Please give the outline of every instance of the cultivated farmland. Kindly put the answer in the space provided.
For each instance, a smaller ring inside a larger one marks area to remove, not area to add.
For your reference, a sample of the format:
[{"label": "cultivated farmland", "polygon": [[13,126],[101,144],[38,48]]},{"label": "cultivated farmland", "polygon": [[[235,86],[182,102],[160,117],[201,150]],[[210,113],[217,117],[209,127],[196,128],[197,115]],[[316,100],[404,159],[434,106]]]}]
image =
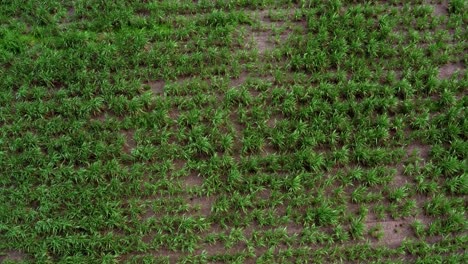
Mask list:
[{"label": "cultivated farmland", "polygon": [[105,1],[9,0],[0,2],[0,263],[418,263],[468,263],[467,209],[468,195],[467,48],[468,4],[467,0],[400,0],[378,1],[336,0],[295,0]]}]

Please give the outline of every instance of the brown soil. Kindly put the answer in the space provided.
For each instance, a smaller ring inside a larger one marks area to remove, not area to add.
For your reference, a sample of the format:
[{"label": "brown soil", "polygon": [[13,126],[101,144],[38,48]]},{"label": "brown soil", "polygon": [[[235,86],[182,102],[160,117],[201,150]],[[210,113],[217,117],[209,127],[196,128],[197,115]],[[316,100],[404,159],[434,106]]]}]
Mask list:
[{"label": "brown soil", "polygon": [[383,232],[383,238],[375,244],[378,245],[384,245],[393,248],[400,246],[404,239],[411,239],[415,238],[415,235],[411,225],[417,220],[426,225],[432,222],[431,218],[420,213],[417,217],[409,217],[404,219],[398,220],[378,220],[373,216],[368,217],[368,221],[365,223],[367,230],[369,230],[374,227],[380,225],[381,229],[379,230]]},{"label": "brown soil", "polygon": [[242,134],[246,126],[239,121],[240,120],[239,115],[235,112],[233,113],[232,113],[230,117],[230,121],[231,121],[235,129],[236,136],[236,140],[240,142],[241,137],[242,139]]},{"label": "brown soil", "polygon": [[197,208],[201,211],[199,211],[203,216],[207,217],[211,214],[211,210],[212,206],[216,200],[215,196],[208,197],[204,196],[202,197],[193,197],[189,198],[189,203],[192,208]]},{"label": "brown soil", "polygon": [[464,71],[465,69],[464,65],[461,63],[450,63],[441,67],[439,71],[439,78],[442,79],[449,79],[455,72],[460,71]]},{"label": "brown soil", "polygon": [[145,85],[148,85],[153,93],[156,95],[161,95],[165,92],[164,91],[165,82],[161,80],[157,81],[154,81],[145,83]]},{"label": "brown soil", "polygon": [[[166,248],[160,248],[162,249],[148,251],[146,254],[134,252],[123,255],[119,257],[119,263],[127,263],[132,257],[136,257],[141,256],[139,257],[148,256],[157,257],[159,261],[156,263],[164,263],[166,262],[161,262],[161,258],[166,258],[170,259],[168,263],[178,263],[179,259],[183,256],[183,254],[179,252],[175,252]],[[140,260],[135,263],[141,263],[141,258]]]},{"label": "brown soil", "polygon": [[266,144],[265,143],[262,149],[261,156],[263,157],[267,157],[269,155],[275,154],[277,152],[274,146],[269,143]]},{"label": "brown soil", "polygon": [[271,28],[277,26],[277,23],[273,22],[268,16],[268,10],[263,10],[259,12],[259,18],[261,25],[264,30],[262,31],[256,31],[252,32],[252,36],[259,54],[262,54],[269,50],[273,49],[274,48],[274,44],[272,40],[271,41],[272,33]]},{"label": "brown soil", "polygon": [[409,183],[408,179],[403,175],[403,167],[401,164],[399,167],[398,165],[397,171],[394,177],[392,182],[392,186],[399,187],[401,187]]},{"label": "brown soil", "polygon": [[385,245],[390,247],[395,248],[401,245],[402,241],[406,238],[412,238],[411,222],[402,220],[397,221],[392,221],[370,222],[366,223],[367,230],[368,230],[376,226],[380,226],[381,227],[380,231],[383,232],[383,238],[377,242],[377,245]]},{"label": "brown soil", "polygon": [[203,183],[203,178],[200,177],[197,173],[193,172],[190,175],[185,178],[184,179],[184,183],[185,187],[201,186]]},{"label": "brown soil", "polygon": [[185,166],[187,162],[186,160],[181,159],[177,159],[173,161],[174,169],[176,171],[180,170],[185,167]]},{"label": "brown soil", "polygon": [[96,115],[91,118],[93,120],[97,120],[102,122],[106,121],[107,117],[106,119],[106,113],[104,112],[102,112]]},{"label": "brown soil", "polygon": [[[407,145],[406,152],[407,154],[405,160],[412,155],[415,151],[419,157],[420,158],[424,161],[428,160],[429,158],[430,151],[431,147],[427,145],[420,143],[414,143],[408,146]],[[404,168],[402,163],[396,166],[397,171],[394,177],[391,185],[395,187],[401,187],[411,182],[409,180],[403,173]]]},{"label": "brown soil", "polygon": [[270,40],[271,34],[270,32],[254,32],[253,35],[254,40],[257,45],[257,48],[259,52],[261,54],[268,50],[271,50],[274,46],[272,41]]},{"label": "brown soil", "polygon": [[231,80],[229,86],[232,87],[236,87],[243,84],[246,80],[248,76],[248,73],[244,71],[244,72],[241,73],[239,77],[232,79]]},{"label": "brown soil", "polygon": [[195,254],[200,254],[204,251],[207,255],[212,256],[224,254],[226,253],[233,254],[241,252],[247,249],[245,242],[239,242],[235,243],[232,247],[228,248],[225,247],[224,243],[223,243],[219,241],[213,244],[207,244],[198,250],[195,251]]},{"label": "brown soil", "polygon": [[26,260],[27,259],[27,255],[20,251],[14,250],[10,250],[3,253],[6,255],[0,255],[0,263],[2,263],[5,261],[21,262]]},{"label": "brown soil", "polygon": [[259,191],[257,194],[258,199],[268,200],[271,196],[271,190],[269,189],[264,189],[266,190]]},{"label": "brown soil", "polygon": [[267,125],[271,128],[275,128],[278,121],[280,121],[284,119],[284,117],[280,114],[276,114],[272,115],[270,119],[267,121]]},{"label": "brown soil", "polygon": [[134,139],[134,135],[135,131],[133,130],[126,130],[121,133],[125,136],[126,141],[123,147],[124,152],[125,152],[129,154],[137,145],[135,140]]},{"label": "brown soil", "polygon": [[177,120],[180,115],[180,112],[178,108],[172,108],[168,111],[170,112],[168,113],[170,118],[173,120]]},{"label": "brown soil", "polygon": [[429,157],[430,152],[431,148],[429,145],[427,145],[419,143],[413,143],[407,147],[407,154],[408,156],[412,155],[415,150],[423,160],[427,160]]},{"label": "brown soil", "polygon": [[448,15],[448,5],[449,5],[447,0],[445,0],[441,2],[443,3],[435,4],[433,5],[434,9],[434,15],[439,16],[444,16]]}]

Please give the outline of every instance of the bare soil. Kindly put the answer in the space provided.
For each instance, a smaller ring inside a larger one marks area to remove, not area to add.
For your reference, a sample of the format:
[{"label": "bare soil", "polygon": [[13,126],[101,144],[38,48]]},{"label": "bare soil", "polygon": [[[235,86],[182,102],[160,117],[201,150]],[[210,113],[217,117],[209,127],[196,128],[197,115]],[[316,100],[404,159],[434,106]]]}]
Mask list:
[{"label": "bare soil", "polygon": [[212,196],[208,197],[205,196],[201,197],[193,197],[189,198],[189,203],[192,208],[199,208],[200,212],[203,216],[207,217],[211,214],[211,210],[212,206],[216,200],[216,196]]},{"label": "bare soil", "polygon": [[173,120],[177,120],[180,115],[180,112],[178,108],[171,108],[169,111],[169,117]]},{"label": "bare soil", "polygon": [[405,238],[411,238],[413,233],[410,226],[411,222],[409,221],[399,220],[397,221],[390,221],[370,222],[366,223],[367,230],[368,230],[376,226],[380,226],[383,233],[383,238],[376,243],[379,245],[385,245],[390,247],[395,248],[401,245],[401,244]]},{"label": "bare soil", "polygon": [[437,4],[434,5],[434,14],[437,16],[444,16],[448,15],[448,1],[443,1],[443,3]]},{"label": "bare soil", "polygon": [[403,166],[401,165],[399,165],[397,169],[397,173],[395,174],[392,182],[392,186],[399,187],[401,187],[407,184],[408,183],[408,179],[403,175]]},{"label": "bare soil", "polygon": [[429,157],[430,152],[431,148],[429,145],[427,145],[420,143],[413,143],[407,147],[407,155],[410,156],[416,151],[423,160],[427,160]]},{"label": "bare soil", "polygon": [[106,121],[107,117],[106,119],[106,113],[104,112],[102,112],[92,117],[91,119],[96,120],[103,122]]},{"label": "bare soil", "polygon": [[260,54],[264,53],[268,50],[271,50],[274,46],[273,42],[270,40],[271,34],[270,32],[254,32],[253,35],[254,40],[257,45],[257,48]]},{"label": "bare soil", "polygon": [[177,159],[173,161],[174,170],[176,171],[180,170],[185,167],[185,166],[187,163],[187,161],[182,159]]},{"label": "bare soil", "polygon": [[160,95],[164,93],[164,90],[165,82],[161,80],[157,81],[153,81],[145,83],[145,85],[148,85],[153,93],[156,95]]},{"label": "bare soil", "polygon": [[245,72],[242,72],[238,78],[231,79],[229,86],[232,87],[236,87],[242,85],[246,80],[248,76],[248,73],[244,71]]},{"label": "bare soil", "polygon": [[5,261],[21,262],[26,260],[28,257],[26,254],[20,251],[16,250],[10,250],[5,252],[4,251],[4,255],[0,255],[0,263],[2,263]]},{"label": "bare soil", "polygon": [[198,175],[197,173],[193,172],[191,174],[185,178],[184,179],[184,183],[185,187],[201,186],[203,183],[203,178]]},{"label": "bare soil", "polygon": [[123,147],[124,152],[129,154],[137,145],[135,139],[134,140],[134,135],[135,131],[133,130],[124,130],[122,133],[125,137],[126,140]]},{"label": "bare soil", "polygon": [[460,71],[464,71],[465,69],[463,63],[450,63],[441,67],[439,71],[439,78],[442,79],[449,79],[455,72]]},{"label": "bare soil", "polygon": [[274,146],[267,142],[266,145],[265,143],[262,149],[261,156],[263,157],[267,157],[269,155],[275,154],[277,152]]}]

